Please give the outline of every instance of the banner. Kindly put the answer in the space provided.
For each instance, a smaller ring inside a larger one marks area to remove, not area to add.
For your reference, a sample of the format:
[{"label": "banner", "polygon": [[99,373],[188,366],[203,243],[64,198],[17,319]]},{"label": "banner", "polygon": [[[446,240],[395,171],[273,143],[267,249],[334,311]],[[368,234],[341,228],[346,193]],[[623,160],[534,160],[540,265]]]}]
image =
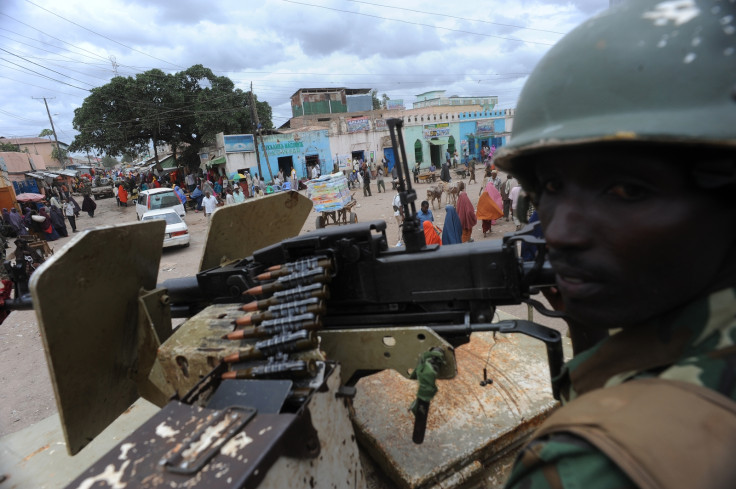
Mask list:
[{"label": "banner", "polygon": [[347,133],[352,133],[370,130],[370,120],[366,117],[362,117],[360,118],[355,118],[346,120],[347,128]]},{"label": "banner", "polygon": [[224,140],[225,152],[229,153],[240,152],[255,152],[254,136],[250,134],[242,134],[240,135],[225,135]]},{"label": "banner", "polygon": [[450,130],[449,123],[441,123],[437,124],[428,124],[423,126],[423,137],[426,139],[437,137],[446,137],[450,135]]},{"label": "banner", "polygon": [[477,136],[487,136],[495,133],[495,129],[494,120],[483,120],[477,122],[477,126],[476,133]]}]

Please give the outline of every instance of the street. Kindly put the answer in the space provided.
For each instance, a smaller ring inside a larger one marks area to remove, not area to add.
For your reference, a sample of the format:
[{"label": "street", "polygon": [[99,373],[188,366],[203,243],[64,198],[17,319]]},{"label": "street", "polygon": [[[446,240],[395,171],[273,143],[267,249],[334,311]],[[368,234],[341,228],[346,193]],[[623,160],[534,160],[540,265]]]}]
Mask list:
[{"label": "street", "polygon": [[[0,326],[0,365],[4,366],[0,374],[0,436],[15,432],[50,416],[57,410],[42,343],[34,311],[15,311]],[[194,275],[198,269],[202,251],[206,242],[207,221],[203,213],[189,211],[185,219],[191,235],[191,244],[189,248],[164,249],[159,268],[158,283],[168,279]],[[362,189],[354,190],[354,198],[359,202],[354,209],[360,222],[375,220],[384,220],[388,223],[387,230],[388,243],[392,247],[399,239],[399,230],[393,215],[392,202],[395,192],[390,190],[390,182],[387,178],[388,193],[377,193],[375,181],[371,182],[372,196],[364,198]],[[81,231],[99,226],[136,222],[136,214],[134,204],[126,208],[117,207],[115,199],[103,199],[97,201],[98,206],[93,219],[83,212],[77,222],[77,227]],[[499,239],[506,233],[515,231],[514,223],[501,219],[490,236],[484,238],[479,222],[473,231],[473,240]],[[534,320],[562,331],[567,330],[562,320],[551,320],[535,313]],[[442,228],[445,216],[446,195],[443,194],[441,207],[433,210],[435,222]],[[523,318],[527,318],[527,305],[500,308],[505,312]],[[314,231],[318,213],[312,211],[304,224],[301,233]],[[466,189],[471,201],[476,206],[479,197],[480,183],[473,183]],[[77,233],[48,244],[57,252],[81,233]],[[416,188],[420,203],[424,199],[429,184],[417,184]],[[120,248],[120,254],[134,251],[127,248],[125,243],[109,243]],[[11,244],[8,255],[14,250]]]}]

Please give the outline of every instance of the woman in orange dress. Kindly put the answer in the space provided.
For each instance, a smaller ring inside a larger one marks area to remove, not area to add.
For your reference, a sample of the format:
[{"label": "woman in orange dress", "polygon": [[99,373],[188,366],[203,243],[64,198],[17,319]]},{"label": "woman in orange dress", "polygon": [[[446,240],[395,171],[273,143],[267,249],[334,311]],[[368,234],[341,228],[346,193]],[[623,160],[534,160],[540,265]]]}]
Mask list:
[{"label": "woman in orange dress", "polygon": [[425,220],[422,225],[425,237],[425,243],[428,245],[435,244],[442,245],[441,234],[431,221]]}]

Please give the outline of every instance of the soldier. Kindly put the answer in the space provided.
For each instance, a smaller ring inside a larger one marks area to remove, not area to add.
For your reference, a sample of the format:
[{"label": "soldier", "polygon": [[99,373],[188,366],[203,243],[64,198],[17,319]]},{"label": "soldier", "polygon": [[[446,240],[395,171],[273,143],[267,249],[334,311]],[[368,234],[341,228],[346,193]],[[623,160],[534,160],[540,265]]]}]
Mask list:
[{"label": "soldier", "polygon": [[575,354],[558,380],[564,405],[547,420],[519,456],[507,486],[512,488],[621,487],[736,487],[736,312],[736,89],[736,42],[734,2],[691,0],[679,2],[629,1],[588,21],[565,37],[542,59],[524,86],[516,111],[512,140],[496,155],[495,164],[516,176],[536,204],[560,291],[550,297],[567,316]]}]

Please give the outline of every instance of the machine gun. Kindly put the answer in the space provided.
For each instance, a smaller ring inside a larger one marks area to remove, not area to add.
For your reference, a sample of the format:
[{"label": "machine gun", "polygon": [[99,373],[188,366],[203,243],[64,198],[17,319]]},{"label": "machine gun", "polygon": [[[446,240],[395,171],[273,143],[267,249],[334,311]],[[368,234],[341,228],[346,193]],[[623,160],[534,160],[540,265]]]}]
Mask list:
[{"label": "machine gun", "polygon": [[[456,376],[455,347],[467,343],[473,332],[523,333],[545,342],[551,379],[558,375],[563,361],[560,333],[526,320],[493,321],[496,306],[528,301],[537,288],[553,284],[553,277],[544,260],[544,242],[532,236],[532,226],[499,240],[459,246],[426,246],[419,227],[399,121],[388,120],[400,178],[399,191],[406,218],[402,230],[405,248],[388,248],[385,221],[376,221],[315,231],[255,249],[244,258],[229,259],[233,252],[211,251],[212,229],[200,272],[194,277],[170,279],[155,287],[155,271],[140,258],[117,257],[130,276],[109,290],[126,298],[109,316],[125,318],[124,326],[95,324],[96,330],[73,331],[52,327],[70,318],[57,307],[39,310],[49,357],[69,451],[75,453],[140,395],[165,408],[69,487],[85,484],[115,465],[125,479],[141,483],[150,477],[169,485],[200,477],[203,485],[224,464],[237,475],[231,487],[253,487],[266,477],[265,486],[279,487],[268,468],[281,462],[279,454],[307,460],[314,471],[320,470],[316,457],[329,448],[348,459],[340,468],[356,475],[361,466],[351,448],[329,447],[324,440],[334,425],[351,432],[345,404],[334,406],[335,400],[355,395],[354,383],[362,376],[390,368],[407,377],[420,372],[420,395],[415,407],[414,442],[422,443],[429,410],[428,390],[433,390],[435,378],[448,379]],[[144,256],[153,255],[158,241],[150,236],[163,232],[163,222],[100,230],[100,242],[114,241],[108,235],[125,231],[131,247]],[[31,279],[35,302],[57,305],[53,278],[43,270]],[[93,335],[100,358],[75,359],[74,352],[87,350],[81,343]],[[520,241],[538,247],[537,260],[528,263],[521,262],[517,248]],[[294,194],[261,200],[285,203],[284,208],[295,209],[301,196]],[[248,447],[253,432],[272,432],[271,440]],[[69,342],[80,339],[73,347],[54,349],[60,334]],[[171,318],[185,317],[189,320],[171,332]],[[220,265],[212,266],[207,254],[219,256]],[[107,253],[103,245],[84,253]],[[103,340],[115,346],[112,353],[100,344]],[[84,286],[108,287],[101,281]],[[222,211],[212,216],[213,229]],[[120,461],[137,468],[132,473]],[[64,252],[53,259],[63,262]],[[102,389],[112,383],[115,391]]]}]

